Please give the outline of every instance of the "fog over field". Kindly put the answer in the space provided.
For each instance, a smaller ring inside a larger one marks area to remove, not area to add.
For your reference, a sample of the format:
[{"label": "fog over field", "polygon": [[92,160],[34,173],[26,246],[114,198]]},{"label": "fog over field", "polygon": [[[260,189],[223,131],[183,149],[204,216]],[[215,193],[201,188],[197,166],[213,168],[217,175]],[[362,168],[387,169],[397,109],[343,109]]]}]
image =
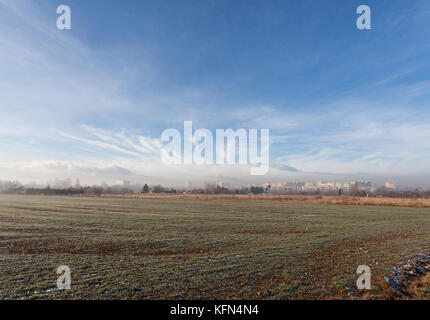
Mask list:
[{"label": "fog over field", "polygon": [[[48,161],[23,165],[24,169],[13,164],[3,167],[0,180],[18,181],[25,184],[32,183],[43,185],[48,184],[56,179],[76,181],[77,179],[84,185],[98,185],[102,183],[114,184],[123,181],[129,181],[141,184],[159,184],[176,187],[184,187],[184,182],[189,182],[193,185],[201,187],[208,183],[221,181],[233,185],[261,184],[268,181],[273,183],[303,181],[315,183],[319,181],[338,181],[343,182],[371,180],[375,185],[383,186],[387,181],[395,181],[397,187],[401,189],[430,188],[430,174],[411,175],[407,174],[371,174],[367,173],[343,174],[336,174],[328,172],[304,172],[298,169],[290,167],[286,169],[282,165],[272,164],[268,173],[263,176],[249,176],[250,166],[197,166],[193,165],[185,166],[168,166],[160,164],[158,168],[164,167],[162,169],[152,170],[152,165],[138,164],[134,168],[132,164],[129,169],[118,166],[100,166],[78,165],[68,162]],[[142,165],[146,169],[141,169]]]}]

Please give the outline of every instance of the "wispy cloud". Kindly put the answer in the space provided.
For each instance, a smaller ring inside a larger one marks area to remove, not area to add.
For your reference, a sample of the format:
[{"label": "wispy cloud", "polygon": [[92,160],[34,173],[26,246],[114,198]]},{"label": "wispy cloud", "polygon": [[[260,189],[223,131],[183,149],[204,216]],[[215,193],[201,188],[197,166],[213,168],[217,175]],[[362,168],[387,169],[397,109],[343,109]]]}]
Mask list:
[{"label": "wispy cloud", "polygon": [[118,132],[114,132],[85,125],[80,126],[93,137],[89,138],[86,138],[69,134],[60,131],[61,136],[81,142],[85,144],[124,155],[125,156],[130,156],[145,159],[157,157],[159,160],[162,145],[160,139],[141,136],[132,137],[127,135],[125,130]]}]

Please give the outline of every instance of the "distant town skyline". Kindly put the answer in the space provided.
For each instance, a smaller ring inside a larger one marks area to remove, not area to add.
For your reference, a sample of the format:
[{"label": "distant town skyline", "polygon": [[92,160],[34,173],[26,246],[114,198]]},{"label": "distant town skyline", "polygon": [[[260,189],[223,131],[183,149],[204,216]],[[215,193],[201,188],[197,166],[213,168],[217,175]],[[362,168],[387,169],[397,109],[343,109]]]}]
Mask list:
[{"label": "distant town skyline", "polygon": [[303,191],[307,192],[318,191],[336,191],[349,192],[355,185],[359,190],[372,192],[379,188],[383,188],[394,191],[414,190],[419,189],[423,191],[430,191],[430,187],[426,189],[421,187],[413,186],[397,188],[396,182],[390,181],[380,184],[375,184],[374,182],[366,180],[340,181],[316,181],[318,182],[296,180],[294,181],[284,181],[276,180],[266,181],[262,183],[249,183],[229,182],[225,180],[217,180],[193,183],[189,181],[185,181],[182,183],[173,184],[169,183],[163,185],[159,181],[151,183],[151,181],[141,182],[129,180],[120,180],[110,183],[103,181],[99,183],[81,183],[81,179],[69,179],[71,178],[61,179],[56,178],[42,183],[38,183],[34,181],[27,183],[15,180],[4,181],[0,180],[0,192],[6,192],[12,189],[19,187],[41,189],[49,187],[55,189],[74,189],[85,188],[95,186],[104,188],[113,187],[122,188],[136,192],[140,192],[143,186],[147,186],[152,187],[157,186],[161,186],[165,188],[175,188],[179,190],[187,191],[204,188],[208,185],[214,185],[232,190],[253,187],[262,187],[267,190],[286,192],[291,191],[299,192]]}]

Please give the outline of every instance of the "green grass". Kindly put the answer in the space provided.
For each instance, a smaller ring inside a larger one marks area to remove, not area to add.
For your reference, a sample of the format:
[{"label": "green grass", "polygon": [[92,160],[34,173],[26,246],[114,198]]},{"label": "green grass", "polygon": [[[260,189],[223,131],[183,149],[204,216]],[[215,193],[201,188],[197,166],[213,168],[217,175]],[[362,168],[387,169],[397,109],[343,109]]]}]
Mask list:
[{"label": "green grass", "polygon": [[[203,201],[164,199],[142,199],[74,197],[11,196],[1,195],[0,200],[0,299],[203,299],[288,299],[345,297],[348,289],[355,286],[357,266],[363,264],[371,266],[375,295],[384,296],[382,280],[392,266],[405,258],[430,249],[430,209],[419,208],[353,206],[247,201]],[[60,265],[69,265],[72,273],[72,290],[56,291],[56,268]]]}]

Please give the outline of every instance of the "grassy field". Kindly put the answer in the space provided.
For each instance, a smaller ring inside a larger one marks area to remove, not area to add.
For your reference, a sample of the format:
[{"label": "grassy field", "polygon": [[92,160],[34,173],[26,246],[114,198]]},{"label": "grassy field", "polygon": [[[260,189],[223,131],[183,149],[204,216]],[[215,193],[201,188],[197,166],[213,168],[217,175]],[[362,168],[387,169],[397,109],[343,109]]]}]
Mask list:
[{"label": "grassy field", "polygon": [[[392,293],[382,277],[389,275],[393,266],[418,253],[430,251],[430,208],[337,205],[287,202],[219,200],[105,198],[97,197],[54,197],[1,195],[0,200],[0,299],[203,299],[319,299],[342,298],[393,298]],[[358,265],[370,265],[372,273],[372,290],[366,293],[354,291],[357,276],[356,271]],[[72,290],[56,291],[57,270],[58,265],[67,265],[71,268]],[[429,298],[428,278],[425,287],[418,285],[415,298]]]}]

